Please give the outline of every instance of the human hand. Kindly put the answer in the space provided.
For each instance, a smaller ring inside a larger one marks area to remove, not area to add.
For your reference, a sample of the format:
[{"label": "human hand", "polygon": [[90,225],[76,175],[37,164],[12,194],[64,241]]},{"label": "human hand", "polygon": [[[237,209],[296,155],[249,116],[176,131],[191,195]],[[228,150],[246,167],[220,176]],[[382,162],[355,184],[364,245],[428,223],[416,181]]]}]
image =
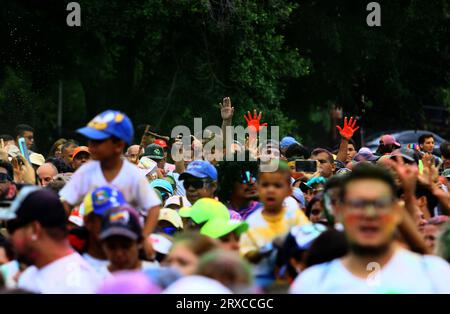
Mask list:
[{"label": "human hand", "polygon": [[13,158],[11,162],[12,162],[14,174],[14,181],[17,183],[22,183],[35,185],[36,183],[35,171],[29,162],[21,155],[16,156],[18,157]]},{"label": "human hand", "polygon": [[385,164],[387,164],[396,172],[397,176],[401,183],[405,192],[406,193],[410,193],[411,195],[415,193],[416,185],[418,178],[419,173],[417,165],[413,164],[405,164],[401,156],[396,156],[396,162],[390,159],[385,160]]},{"label": "human hand", "polygon": [[260,124],[260,121],[262,116],[262,112],[259,112],[258,116],[257,113],[256,109],[254,109],[253,114],[253,118],[252,116],[249,110],[246,117],[246,115],[244,115],[244,117],[247,123],[249,130],[252,126],[254,129],[254,131],[259,132],[263,127],[267,126],[267,123],[264,123]]},{"label": "human hand", "polygon": [[347,124],[347,117],[345,117],[344,120],[344,124],[342,128],[338,125],[335,127],[338,129],[341,136],[342,137],[348,140],[351,139],[354,134],[354,132],[358,130],[360,126],[356,126],[356,119],[353,119],[353,117],[350,117],[350,119]]},{"label": "human hand", "polygon": [[219,103],[221,112],[221,116],[223,120],[227,121],[231,120],[234,114],[234,107],[232,107],[230,97],[226,97],[224,98],[223,99],[223,103]]},{"label": "human hand", "polygon": [[143,243],[143,248],[146,255],[148,259],[153,260],[154,260],[156,253],[153,247],[150,237],[145,237]]},{"label": "human hand", "polygon": [[419,182],[420,182],[429,188],[432,189],[434,184],[437,182],[438,178],[438,170],[435,165],[434,162],[434,157],[430,154],[424,154],[422,158],[423,169],[422,173],[419,174],[418,178]]}]

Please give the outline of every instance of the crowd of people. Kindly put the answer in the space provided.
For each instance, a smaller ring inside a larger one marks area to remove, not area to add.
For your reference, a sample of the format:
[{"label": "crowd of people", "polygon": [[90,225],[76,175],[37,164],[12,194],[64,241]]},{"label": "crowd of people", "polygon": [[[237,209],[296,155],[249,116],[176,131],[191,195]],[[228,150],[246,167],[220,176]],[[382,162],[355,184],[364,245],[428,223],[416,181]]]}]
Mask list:
[{"label": "crowd of people", "polygon": [[[245,142],[222,140],[223,144],[212,151],[198,155],[209,141],[225,137],[225,128],[233,125],[234,109],[228,96],[221,105],[222,132],[200,140],[191,135],[189,147],[185,147],[181,138],[170,140],[147,129],[137,143],[132,123],[125,113],[113,110],[102,112],[78,131],[86,140],[86,146],[81,146],[74,140],[58,139],[46,156],[35,151],[33,127],[19,124],[14,135],[0,135],[0,289],[5,293],[128,293],[150,294],[217,293],[223,294],[300,293],[450,293],[450,142],[441,143],[437,156],[432,133],[420,136],[416,142],[401,146],[391,134],[382,135],[376,153],[365,147],[358,148],[352,138],[358,130],[356,118],[345,119],[337,128],[341,138],[336,148],[307,147],[291,136],[264,142],[257,135],[265,127],[256,111],[244,117],[251,134]],[[175,158],[175,153],[190,158]]]}]

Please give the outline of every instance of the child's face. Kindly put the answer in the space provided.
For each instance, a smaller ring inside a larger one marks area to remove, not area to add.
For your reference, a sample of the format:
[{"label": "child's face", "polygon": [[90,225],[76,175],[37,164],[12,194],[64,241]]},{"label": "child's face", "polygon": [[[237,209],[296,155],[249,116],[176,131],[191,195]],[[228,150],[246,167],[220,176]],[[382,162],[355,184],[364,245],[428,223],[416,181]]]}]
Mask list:
[{"label": "child's face", "polygon": [[291,194],[291,188],[289,184],[285,174],[278,172],[265,172],[260,175],[257,186],[258,186],[258,193],[261,201],[264,205],[265,210],[273,211],[277,211],[281,209],[284,199]]},{"label": "child's face", "polygon": [[110,138],[104,140],[89,140],[88,146],[93,160],[106,160],[116,156],[120,156],[122,154],[124,147],[124,142],[120,141],[114,141]]}]

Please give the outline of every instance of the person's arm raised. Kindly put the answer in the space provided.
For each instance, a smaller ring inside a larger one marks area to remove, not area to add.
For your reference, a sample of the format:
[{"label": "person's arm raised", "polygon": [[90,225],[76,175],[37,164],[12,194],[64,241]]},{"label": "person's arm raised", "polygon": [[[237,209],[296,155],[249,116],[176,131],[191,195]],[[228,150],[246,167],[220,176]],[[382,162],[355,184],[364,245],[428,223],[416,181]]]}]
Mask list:
[{"label": "person's arm raised", "polygon": [[221,113],[222,121],[222,127],[221,125],[222,130],[223,144],[223,148],[227,149],[226,145],[227,145],[226,141],[227,135],[226,131],[227,127],[232,125],[232,118],[234,114],[234,107],[232,107],[231,101],[230,97],[224,97],[222,103],[219,103]]},{"label": "person's arm raised", "polygon": [[356,119],[353,119],[353,117],[350,117],[350,119],[347,124],[347,117],[345,117],[344,120],[344,124],[342,128],[338,125],[336,127],[339,131],[341,137],[341,141],[337,155],[336,160],[338,160],[345,163],[347,158],[347,152],[349,140],[351,139],[354,134],[359,128],[359,126],[356,126]]}]

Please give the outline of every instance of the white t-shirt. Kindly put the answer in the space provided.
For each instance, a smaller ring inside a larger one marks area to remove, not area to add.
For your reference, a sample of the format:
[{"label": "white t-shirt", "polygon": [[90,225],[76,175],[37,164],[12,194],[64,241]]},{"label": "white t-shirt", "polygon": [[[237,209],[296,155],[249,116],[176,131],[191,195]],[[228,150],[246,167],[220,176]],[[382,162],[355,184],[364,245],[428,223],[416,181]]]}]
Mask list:
[{"label": "white t-shirt", "polygon": [[364,279],[355,276],[343,266],[341,259],[336,259],[330,262],[317,265],[311,267],[302,272],[295,280],[292,285],[290,291],[292,293],[349,293],[353,294],[356,293],[363,294],[370,293],[381,294],[392,293],[396,294],[425,293],[450,293],[450,266],[446,261],[436,256],[427,255],[423,256],[409,251],[400,247],[391,259],[378,273],[376,268],[368,267],[368,278]]},{"label": "white t-shirt", "polygon": [[18,288],[37,293],[52,294],[86,294],[95,293],[101,283],[101,279],[94,269],[76,252],[59,259],[47,265],[40,269],[34,266],[28,267],[19,278]]},{"label": "white t-shirt", "polygon": [[84,259],[95,271],[99,273],[102,268],[109,264],[109,262],[108,260],[104,260],[98,259],[93,257],[87,253],[84,253],[82,256]]},{"label": "white t-shirt", "polygon": [[77,205],[81,203],[86,194],[91,192],[97,188],[104,186],[114,187],[122,192],[127,202],[131,205],[137,208],[145,215],[148,209],[161,204],[160,200],[139,168],[124,159],[123,164],[121,169],[117,176],[110,182],[105,179],[99,161],[91,161],[81,166],[73,175],[71,179],[59,193],[60,197],[72,205]]}]

